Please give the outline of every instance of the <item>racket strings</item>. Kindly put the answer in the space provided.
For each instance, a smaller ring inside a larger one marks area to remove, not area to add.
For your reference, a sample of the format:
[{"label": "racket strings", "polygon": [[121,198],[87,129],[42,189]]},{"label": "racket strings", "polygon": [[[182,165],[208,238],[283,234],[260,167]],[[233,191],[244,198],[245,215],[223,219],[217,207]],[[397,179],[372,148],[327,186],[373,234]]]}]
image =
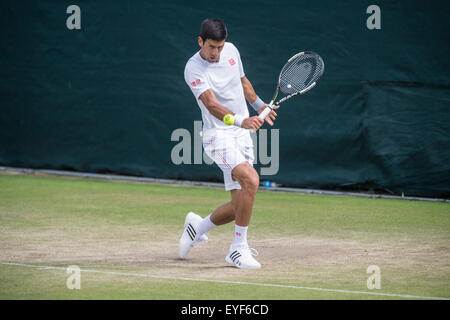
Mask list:
[{"label": "racket strings", "polygon": [[280,89],[284,94],[289,95],[303,90],[309,87],[313,83],[319,79],[323,71],[324,66],[321,58],[314,54],[310,53],[305,53],[305,54],[297,56],[284,67],[280,74]]}]

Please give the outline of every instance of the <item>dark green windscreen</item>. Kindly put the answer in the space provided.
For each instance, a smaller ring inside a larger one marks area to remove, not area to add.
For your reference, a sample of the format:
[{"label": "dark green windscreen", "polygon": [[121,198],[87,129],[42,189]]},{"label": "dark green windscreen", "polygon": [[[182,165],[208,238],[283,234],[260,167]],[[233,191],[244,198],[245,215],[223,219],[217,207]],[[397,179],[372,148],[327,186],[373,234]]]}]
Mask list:
[{"label": "dark green windscreen", "polygon": [[[374,187],[408,195],[450,196],[450,85],[449,6],[446,1],[377,1],[381,19],[381,29],[368,29],[366,22],[373,15],[366,12],[372,1],[142,1],[43,1],[0,1],[0,165],[20,167],[63,169],[93,172],[105,172],[163,178],[221,181],[222,175],[217,166],[198,162],[198,135],[194,128],[201,119],[200,111],[183,77],[185,62],[198,50],[197,39],[201,21],[208,17],[220,17],[228,27],[230,41],[240,50],[245,72],[260,97],[268,102],[272,96],[279,71],[289,57],[300,51],[308,50],[318,52],[325,62],[325,74],[314,89],[281,105],[274,128],[265,125],[269,146],[268,157],[279,158],[277,174],[260,176],[286,186],[328,188],[357,185]],[[65,22],[72,14],[65,11],[73,3],[81,9],[81,30],[69,30]],[[180,164],[173,160],[174,148],[180,148],[182,142],[189,146],[178,153],[178,158],[191,159]],[[262,157],[255,166],[259,171],[272,165]],[[277,143],[278,149],[272,149],[272,142]],[[278,154],[270,154],[270,150],[279,150]],[[187,131],[191,140],[184,140]]]}]

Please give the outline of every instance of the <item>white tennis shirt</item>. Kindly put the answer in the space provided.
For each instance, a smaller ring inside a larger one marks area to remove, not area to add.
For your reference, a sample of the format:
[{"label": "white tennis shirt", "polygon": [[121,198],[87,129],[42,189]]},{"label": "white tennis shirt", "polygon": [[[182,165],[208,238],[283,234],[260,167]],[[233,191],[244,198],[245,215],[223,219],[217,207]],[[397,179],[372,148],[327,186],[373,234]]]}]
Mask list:
[{"label": "white tennis shirt", "polygon": [[244,94],[241,78],[245,76],[239,52],[235,46],[229,42],[225,42],[224,47],[221,53],[219,62],[209,62],[201,57],[199,51],[190,58],[185,67],[184,74],[185,80],[195,97],[202,113],[203,127],[203,131],[210,129],[219,129],[230,130],[238,134],[247,130],[234,126],[229,126],[224,123],[211,114],[199,98],[202,93],[209,89],[213,91],[219,103],[235,113],[241,115],[245,118],[249,117],[249,114]]}]

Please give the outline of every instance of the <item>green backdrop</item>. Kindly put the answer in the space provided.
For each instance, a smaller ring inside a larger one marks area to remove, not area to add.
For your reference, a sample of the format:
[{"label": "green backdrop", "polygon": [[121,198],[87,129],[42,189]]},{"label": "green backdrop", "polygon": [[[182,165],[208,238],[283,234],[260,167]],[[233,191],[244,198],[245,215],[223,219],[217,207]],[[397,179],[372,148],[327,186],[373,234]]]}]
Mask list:
[{"label": "green backdrop", "polygon": [[[282,105],[275,128],[279,130],[279,169],[277,175],[260,177],[289,186],[320,188],[378,188],[408,195],[450,196],[450,85],[449,6],[446,1],[243,1],[48,1],[0,1],[0,165],[113,173],[152,177],[218,181],[223,177],[215,165],[173,164],[171,151],[178,142],[170,139],[175,129],[184,128],[194,134],[194,121],[202,120],[200,111],[183,77],[185,63],[198,49],[196,41],[201,21],[208,17],[221,17],[227,25],[230,39],[240,50],[245,72],[260,96],[267,101],[271,98],[278,73],[288,57],[301,50],[317,51],[327,65],[323,77],[313,90]],[[68,5],[77,4],[81,10],[81,30],[69,30],[66,25]],[[365,23],[370,16],[365,9],[373,3],[381,8],[381,29],[369,30]]]}]

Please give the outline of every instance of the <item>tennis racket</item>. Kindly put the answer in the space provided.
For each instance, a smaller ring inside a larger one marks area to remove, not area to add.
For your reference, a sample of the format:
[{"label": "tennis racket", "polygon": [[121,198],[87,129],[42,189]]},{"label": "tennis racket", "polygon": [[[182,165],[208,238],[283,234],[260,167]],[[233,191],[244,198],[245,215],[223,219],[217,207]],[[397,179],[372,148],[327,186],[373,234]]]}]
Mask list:
[{"label": "tennis racket", "polygon": [[[291,98],[305,93],[313,88],[324,72],[324,64],[322,58],[316,53],[307,51],[298,53],[289,59],[282,69],[279,76],[276,90],[273,98],[267,108],[264,109],[258,117],[264,120],[273,109],[274,106],[277,106]],[[275,102],[278,96],[279,100]]]}]

